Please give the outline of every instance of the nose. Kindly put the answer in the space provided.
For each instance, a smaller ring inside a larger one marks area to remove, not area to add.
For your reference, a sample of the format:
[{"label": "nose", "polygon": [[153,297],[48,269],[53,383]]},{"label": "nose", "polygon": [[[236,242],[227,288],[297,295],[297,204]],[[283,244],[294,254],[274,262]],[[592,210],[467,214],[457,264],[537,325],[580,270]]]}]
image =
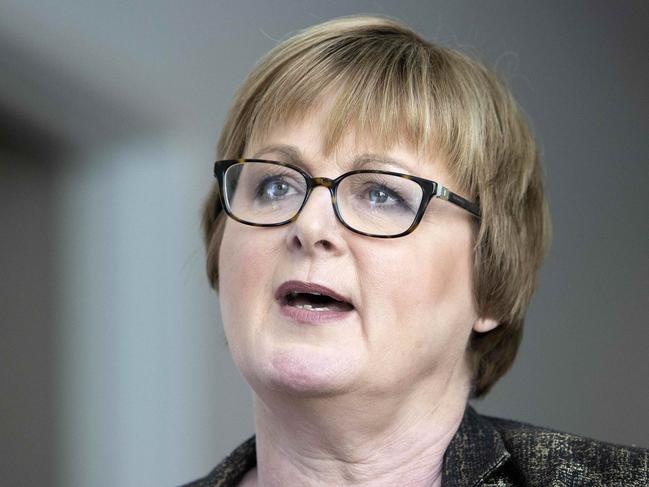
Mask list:
[{"label": "nose", "polygon": [[337,253],[341,252],[345,244],[343,236],[344,228],[336,217],[332,203],[332,198],[329,188],[322,186],[317,186],[312,190],[306,203],[294,222],[289,225],[290,229],[287,236],[287,244],[291,250],[301,250],[311,253],[323,252],[328,253]]}]

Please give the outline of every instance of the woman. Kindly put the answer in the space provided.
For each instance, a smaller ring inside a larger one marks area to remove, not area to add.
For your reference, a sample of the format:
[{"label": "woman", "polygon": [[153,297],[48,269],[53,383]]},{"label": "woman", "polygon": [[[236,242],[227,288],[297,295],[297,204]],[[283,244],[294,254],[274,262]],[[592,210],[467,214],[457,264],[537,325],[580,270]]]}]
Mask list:
[{"label": "woman", "polygon": [[206,477],[190,485],[410,485],[414,486],[523,485],[647,485],[647,450],[616,446],[521,423],[479,416],[466,401],[483,396],[511,366],[519,344],[525,312],[548,241],[549,227],[536,145],[511,95],[486,68],[458,53],[429,43],[401,24],[381,18],[359,17],[335,20],[307,29],[279,45],[254,69],[239,90],[220,138],[215,174],[218,181],[205,206],[204,225],[209,279],[219,294],[225,331],[233,359],[254,391],[256,436],[241,445]]}]

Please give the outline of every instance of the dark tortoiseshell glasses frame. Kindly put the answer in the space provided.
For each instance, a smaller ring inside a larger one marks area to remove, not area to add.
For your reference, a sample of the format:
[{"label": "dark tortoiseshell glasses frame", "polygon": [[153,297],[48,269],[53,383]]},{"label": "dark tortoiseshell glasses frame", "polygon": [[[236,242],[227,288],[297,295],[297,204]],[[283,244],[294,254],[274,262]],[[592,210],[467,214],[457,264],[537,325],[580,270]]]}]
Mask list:
[{"label": "dark tortoiseshell glasses frame", "polygon": [[[353,232],[370,237],[381,238],[395,238],[404,236],[413,232],[420,222],[431,199],[438,198],[454,204],[467,211],[477,218],[481,218],[479,204],[469,201],[434,181],[411,175],[395,172],[379,170],[356,170],[345,173],[334,179],[323,177],[313,177],[298,166],[278,161],[259,159],[228,159],[214,162],[214,173],[219,185],[220,202],[226,214],[231,218],[241,223],[253,226],[264,227],[273,227],[285,225],[295,221],[306,204],[313,189],[319,186],[327,188],[330,192],[334,212],[340,223]],[[346,223],[340,213],[337,202],[337,188],[341,181],[350,175],[361,174],[381,174],[400,177],[417,183],[422,188],[422,198],[413,222],[405,231],[392,235],[372,234],[360,231]],[[240,219],[232,212],[224,196],[224,177],[227,170],[235,164],[268,163],[286,167],[296,171],[303,176],[306,184],[306,190],[302,204],[292,217],[277,223],[256,223]]]}]

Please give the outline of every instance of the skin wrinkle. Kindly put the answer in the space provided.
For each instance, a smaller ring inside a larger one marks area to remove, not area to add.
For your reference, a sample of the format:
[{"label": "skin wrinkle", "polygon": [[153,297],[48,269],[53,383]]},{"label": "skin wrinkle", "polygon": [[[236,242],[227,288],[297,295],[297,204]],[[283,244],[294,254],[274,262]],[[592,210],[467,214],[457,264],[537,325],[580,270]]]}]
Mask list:
[{"label": "skin wrinkle", "polygon": [[[383,437],[387,440],[380,449],[373,446],[367,447],[368,454],[364,456],[347,457],[341,454],[332,456],[332,461],[341,461],[350,468],[344,470],[340,477],[325,476],[320,478],[321,484],[311,484],[305,479],[298,482],[293,478],[293,485],[340,485],[340,481],[344,481],[344,485],[364,485],[363,477],[367,478],[368,485],[394,485],[394,481],[387,480],[385,484],[381,482],[382,476],[386,474],[393,475],[397,472],[400,485],[430,485],[438,479],[441,472],[441,463],[431,468],[431,458],[442,457],[449,441],[457,426],[449,429],[449,437],[443,437],[439,443],[428,448],[418,449],[415,444],[407,436],[407,431],[398,427],[384,433]],[[326,473],[327,458],[324,454],[304,455],[310,450],[296,449],[291,449],[285,454],[301,471],[312,474],[310,461],[316,460],[316,471]],[[398,470],[404,465],[398,453],[407,451],[409,455],[418,459],[414,464],[406,465],[406,472],[418,473],[422,483],[415,481],[406,483]],[[274,449],[278,449],[282,452],[286,451],[281,445],[281,436],[278,438],[272,437],[270,442]],[[439,405],[430,409],[430,417],[434,418],[440,414]],[[450,376],[446,384],[447,390],[454,383]],[[314,435],[318,436],[321,432],[317,428],[312,431]],[[334,453],[340,450],[332,447],[327,453]],[[428,399],[416,399],[420,404],[425,403]],[[419,432],[415,430],[414,435],[419,436]],[[378,470],[375,465],[379,465],[382,469]],[[386,458],[391,460],[386,463]]]},{"label": "skin wrinkle", "polygon": [[[253,158],[268,158],[266,156],[274,153],[279,154],[282,162],[286,162],[303,168],[315,178],[319,176],[312,171],[313,163],[308,161],[301,153],[298,147],[284,144],[270,144],[262,148],[254,153]],[[353,158],[345,172],[360,169],[371,169],[373,165],[379,166],[383,165],[396,167],[385,167],[381,169],[390,171],[408,173],[411,169],[406,166],[403,162],[391,157],[376,153],[364,153]],[[348,166],[343,163],[343,167]]]},{"label": "skin wrinkle", "polygon": [[[643,487],[649,485],[649,450],[633,446],[617,445],[516,421],[479,415],[468,405],[462,422],[445,455],[443,477],[444,487],[527,487],[531,485],[586,485],[595,487],[614,486]],[[207,477],[191,484],[186,487],[231,487],[235,485],[246,487],[254,484],[255,470],[251,471],[255,461],[255,438],[253,437],[242,444]],[[243,482],[239,481],[245,472],[249,472]],[[396,485],[405,485],[400,480]]]}]

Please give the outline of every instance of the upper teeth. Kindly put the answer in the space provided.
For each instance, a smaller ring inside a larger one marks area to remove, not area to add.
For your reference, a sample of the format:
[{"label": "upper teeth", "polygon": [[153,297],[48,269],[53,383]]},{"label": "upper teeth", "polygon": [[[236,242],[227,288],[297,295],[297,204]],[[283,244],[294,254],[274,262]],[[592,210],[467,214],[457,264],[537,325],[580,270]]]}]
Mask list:
[{"label": "upper teeth", "polygon": [[329,310],[329,308],[325,306],[323,307],[315,307],[309,304],[302,304],[295,306],[301,309],[314,310]]},{"label": "upper teeth", "polygon": [[[289,297],[297,297],[295,296],[301,292],[295,291],[293,291],[288,294]],[[318,295],[318,296],[322,295],[322,293],[316,292],[306,292],[302,294],[307,294]]]}]

